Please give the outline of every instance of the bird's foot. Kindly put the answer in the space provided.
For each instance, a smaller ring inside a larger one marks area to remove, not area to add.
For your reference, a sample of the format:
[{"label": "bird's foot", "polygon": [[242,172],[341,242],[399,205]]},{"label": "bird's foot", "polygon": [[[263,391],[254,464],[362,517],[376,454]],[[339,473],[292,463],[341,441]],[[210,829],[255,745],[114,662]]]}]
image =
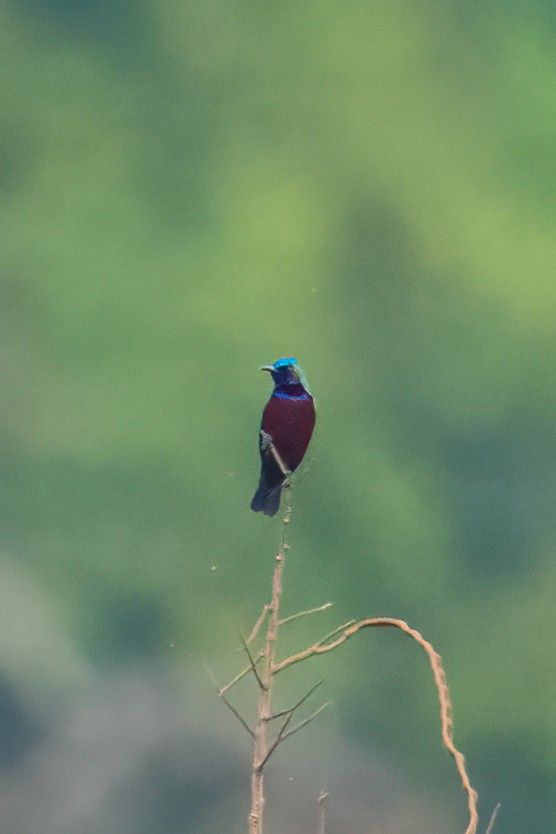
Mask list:
[{"label": "bird's foot", "polygon": [[287,467],[278,452],[273,442],[272,436],[261,429],[260,435],[261,441],[260,440],[261,451],[269,451],[273,457],[280,471],[287,480],[292,473]]},{"label": "bird's foot", "polygon": [[274,448],[272,439],[271,435],[262,430],[260,432],[260,439],[261,437],[260,446],[262,451],[266,451]]}]

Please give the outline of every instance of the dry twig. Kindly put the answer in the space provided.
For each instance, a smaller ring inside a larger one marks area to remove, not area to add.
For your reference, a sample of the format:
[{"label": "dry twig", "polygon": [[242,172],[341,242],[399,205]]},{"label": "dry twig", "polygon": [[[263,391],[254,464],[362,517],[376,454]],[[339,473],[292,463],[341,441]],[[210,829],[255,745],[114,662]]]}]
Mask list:
[{"label": "dry twig", "polygon": [[490,834],[493,830],[495,821],[499,810],[501,806],[501,803],[498,803],[494,809],[492,814],[485,834]]},{"label": "dry twig", "polygon": [[472,787],[466,770],[464,756],[455,745],[453,737],[452,705],[441,658],[430,643],[416,630],[400,619],[382,617],[365,619],[349,625],[336,637],[326,642],[322,640],[274,665],[272,670],[274,674],[312,656],[325,653],[334,650],[363,628],[374,627],[393,627],[402,631],[421,645],[427,653],[436,684],[440,705],[442,736],[444,744],[455,760],[462,785],[467,795],[469,818],[466,834],[476,834],[478,822],[478,813],[477,809],[478,795]]},{"label": "dry twig", "polygon": [[[224,686],[220,688],[216,683],[218,694],[222,695],[230,689],[244,677],[250,672],[252,671],[252,663],[246,667]],[[262,657],[262,652],[257,655],[255,662],[256,664]]]},{"label": "dry twig", "polygon": [[294,706],[281,711],[270,716],[267,720],[271,721],[289,714],[294,712],[315,692],[317,688],[321,686],[324,681],[320,680],[303,696],[298,700]]},{"label": "dry twig", "polygon": [[233,705],[227,698],[225,694],[227,689],[240,679],[246,672],[251,671],[251,667],[239,675],[225,687],[221,688],[218,685],[211,671],[205,663],[205,669],[210,679],[217,690],[218,695],[234,715],[239,722],[249,734],[254,739],[254,732]]},{"label": "dry twig", "polygon": [[280,626],[305,616],[307,616],[324,611],[333,606],[333,602],[328,602],[318,607],[307,610],[301,611],[280,620]]},{"label": "dry twig", "polygon": [[263,681],[258,671],[256,662],[251,653],[245,639],[241,636],[243,647],[247,655],[250,662],[250,669],[253,673],[261,690],[268,688],[268,683]]},{"label": "dry twig", "polygon": [[267,615],[269,610],[269,605],[265,604],[260,615],[255,624],[249,636],[246,641],[247,645],[251,644],[258,634]]},{"label": "dry twig", "polygon": [[326,820],[326,803],[330,793],[323,791],[321,791],[318,798],[319,812],[317,834],[325,834]]},{"label": "dry twig", "polygon": [[[224,686],[216,688],[220,697],[254,741],[251,791],[252,799],[249,817],[249,834],[263,834],[264,768],[270,757],[280,744],[312,722],[329,704],[324,704],[289,730],[293,716],[322,682],[315,685],[291,707],[271,714],[272,681],[276,674],[313,656],[333,651],[362,629],[376,627],[392,627],[402,631],[422,646],[427,654],[433,674],[440,704],[441,726],[443,743],[454,759],[467,799],[469,821],[465,834],[476,834],[478,825],[477,794],[470,784],[463,755],[455,745],[453,735],[452,705],[441,658],[430,643],[416,630],[400,619],[384,617],[369,618],[358,621],[351,620],[337,627],[311,646],[280,661],[276,661],[276,645],[280,626],[305,616],[328,609],[332,603],[299,612],[282,619],[279,615],[283,574],[288,548],[287,533],[291,512],[289,504],[282,518],[282,535],[273,576],[271,601],[264,606],[248,638],[242,638],[243,649],[249,658],[249,665]],[[252,729],[226,697],[226,693],[250,672],[254,674],[259,687],[256,725]],[[271,438],[261,433],[262,442],[269,449],[285,479],[284,488],[289,491],[288,471],[273,445]],[[318,834],[324,834],[326,813],[325,805],[328,794],[322,791],[319,797],[319,813]],[[248,647],[258,635],[266,620],[266,631],[263,648],[254,656]],[[273,740],[269,739],[269,723],[280,718],[284,719]],[[499,804],[492,814],[486,833],[491,834],[499,808]]]}]

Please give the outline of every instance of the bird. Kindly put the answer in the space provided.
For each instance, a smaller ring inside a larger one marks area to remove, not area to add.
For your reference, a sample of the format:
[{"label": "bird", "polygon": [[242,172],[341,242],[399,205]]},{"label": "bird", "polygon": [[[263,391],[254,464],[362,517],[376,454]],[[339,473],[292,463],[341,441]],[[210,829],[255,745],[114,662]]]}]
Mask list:
[{"label": "bird", "polygon": [[253,511],[272,516],[278,512],[282,490],[289,477],[299,466],[305,454],[314,429],[316,417],[314,400],[301,367],[294,357],[277,359],[272,365],[263,365],[260,369],[270,373],[274,382],[274,390],[263,412],[259,437],[259,448],[261,460],[260,482],[250,505]]}]

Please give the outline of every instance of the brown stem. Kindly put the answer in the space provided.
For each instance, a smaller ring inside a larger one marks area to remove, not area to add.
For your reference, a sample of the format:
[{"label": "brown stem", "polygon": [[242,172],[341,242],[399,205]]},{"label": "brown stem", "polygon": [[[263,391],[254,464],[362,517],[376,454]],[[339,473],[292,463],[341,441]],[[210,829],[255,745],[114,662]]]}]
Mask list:
[{"label": "brown stem", "polygon": [[264,784],[264,768],[271,752],[268,735],[268,723],[271,718],[271,698],[273,675],[273,669],[275,665],[276,645],[280,624],[279,608],[282,591],[282,579],[288,547],[286,534],[292,508],[288,505],[283,517],[282,540],[280,549],[276,556],[276,564],[273,576],[271,601],[267,609],[267,628],[260,670],[258,674],[260,689],[257,713],[257,720],[254,731],[254,745],[251,786],[251,809],[249,815],[249,834],[263,834]]},{"label": "brown stem", "polygon": [[329,642],[325,642],[327,638],[273,665],[272,673],[274,674],[310,657],[332,651],[361,630],[370,627],[393,627],[402,631],[421,645],[426,652],[432,669],[437,689],[440,705],[442,738],[446,748],[454,758],[462,785],[467,795],[469,815],[469,823],[465,834],[476,834],[478,822],[477,804],[478,800],[477,792],[472,788],[466,768],[464,756],[455,745],[453,733],[452,705],[441,658],[430,643],[416,630],[400,619],[383,617],[365,619],[351,623],[330,635]]}]

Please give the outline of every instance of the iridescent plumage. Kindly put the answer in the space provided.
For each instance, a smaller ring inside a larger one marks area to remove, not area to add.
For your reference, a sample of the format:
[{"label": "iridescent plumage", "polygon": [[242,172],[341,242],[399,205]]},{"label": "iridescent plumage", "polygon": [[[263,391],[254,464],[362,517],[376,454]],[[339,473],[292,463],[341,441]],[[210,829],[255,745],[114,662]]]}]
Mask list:
[{"label": "iridescent plumage", "polygon": [[295,358],[281,358],[272,365],[266,365],[261,368],[271,373],[275,385],[273,393],[264,410],[262,418],[259,444],[261,459],[261,470],[259,486],[251,503],[251,508],[255,511],[273,515],[278,512],[282,488],[287,478],[301,463],[311,438],[315,423],[315,410],[314,401],[301,368]]}]

